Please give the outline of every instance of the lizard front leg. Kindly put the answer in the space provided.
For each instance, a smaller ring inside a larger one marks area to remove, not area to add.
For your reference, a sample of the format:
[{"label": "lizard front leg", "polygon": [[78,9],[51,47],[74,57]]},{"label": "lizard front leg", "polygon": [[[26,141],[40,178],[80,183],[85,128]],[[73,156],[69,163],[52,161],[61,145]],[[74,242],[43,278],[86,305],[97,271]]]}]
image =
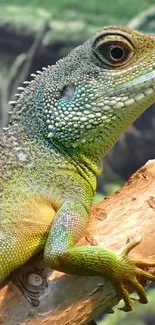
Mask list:
[{"label": "lizard front leg", "polygon": [[62,206],[58,212],[49,234],[44,251],[45,260],[52,268],[69,274],[102,276],[112,282],[116,287],[118,292],[122,297],[125,303],[124,311],[128,311],[132,310],[132,302],[128,291],[125,285],[127,282],[131,284],[133,288],[139,295],[139,302],[144,304],[147,303],[147,299],[145,291],[138,278],[142,276],[146,279],[155,281],[155,276],[142,269],[151,266],[155,266],[155,260],[154,262],[139,260],[134,260],[128,257],[128,253],[139,243],[139,239],[127,244],[121,254],[117,255],[111,251],[103,247],[76,247],[75,245],[86,229],[89,218],[89,214],[83,203],[71,201],[66,201]]}]

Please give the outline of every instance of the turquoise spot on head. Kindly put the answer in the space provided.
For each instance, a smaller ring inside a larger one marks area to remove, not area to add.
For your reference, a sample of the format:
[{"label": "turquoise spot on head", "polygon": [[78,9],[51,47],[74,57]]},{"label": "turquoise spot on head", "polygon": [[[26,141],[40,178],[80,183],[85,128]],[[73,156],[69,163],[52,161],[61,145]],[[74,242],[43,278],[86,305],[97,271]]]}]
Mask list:
[{"label": "turquoise spot on head", "polygon": [[71,86],[65,86],[61,94],[62,98],[63,99],[67,101],[68,102],[72,101],[74,98],[75,88]]}]

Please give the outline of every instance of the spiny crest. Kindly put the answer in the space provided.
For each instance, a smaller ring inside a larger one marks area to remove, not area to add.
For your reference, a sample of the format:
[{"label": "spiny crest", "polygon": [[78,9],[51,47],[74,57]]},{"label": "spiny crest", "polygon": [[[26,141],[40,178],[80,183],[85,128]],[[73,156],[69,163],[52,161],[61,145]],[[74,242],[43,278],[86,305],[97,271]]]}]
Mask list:
[{"label": "spiny crest", "polygon": [[31,77],[35,78],[30,81],[23,81],[23,85],[26,87],[22,87],[20,86],[17,88],[19,92],[14,95],[16,97],[18,98],[15,100],[13,100],[9,101],[9,105],[13,106],[11,107],[13,108],[9,110],[8,114],[11,115],[12,115],[18,99],[22,97],[21,96],[25,94],[25,91],[28,85],[39,75],[43,73],[43,71],[44,71],[46,70],[52,66],[48,65],[48,67],[43,67],[42,70],[44,70],[42,71],[38,70],[37,69],[36,74],[32,73],[31,76]]},{"label": "spiny crest", "polygon": [[[48,69],[46,68],[50,68],[52,66],[48,65],[48,67],[43,67],[42,69],[43,71],[37,70],[36,72],[37,74],[32,73],[31,76],[31,77],[36,78],[37,76],[38,75],[44,73],[42,72]],[[19,86],[17,89],[21,92],[15,94],[14,96],[16,97],[20,97],[24,92],[26,88],[27,87],[23,87]],[[16,100],[12,101],[14,100],[10,101],[9,100],[9,105],[15,106],[13,105],[15,105],[17,101]],[[23,84],[27,86],[28,85],[34,80],[34,79],[30,81],[23,81]]]}]

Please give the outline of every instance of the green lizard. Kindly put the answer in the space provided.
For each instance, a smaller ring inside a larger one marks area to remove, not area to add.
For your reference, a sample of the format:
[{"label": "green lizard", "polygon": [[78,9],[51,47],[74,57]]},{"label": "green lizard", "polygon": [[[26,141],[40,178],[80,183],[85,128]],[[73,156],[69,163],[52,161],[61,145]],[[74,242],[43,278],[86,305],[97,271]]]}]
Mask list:
[{"label": "green lizard", "polygon": [[12,103],[13,107],[8,127],[4,129],[0,141],[1,186],[0,191],[1,201],[0,224],[0,283],[4,280],[10,273],[44,248],[44,260],[51,268],[71,274],[103,276],[113,283],[124,300],[125,304],[124,311],[132,310],[131,298],[125,285],[128,281],[138,293],[140,303],[146,303],[147,299],[145,291],[138,279],[142,275],[147,279],[155,281],[155,277],[143,269],[155,265],[155,261],[134,261],[128,257],[128,252],[139,242],[132,242],[122,255],[117,255],[102,246],[76,247],[75,245],[81,236],[85,233],[89,219],[92,202],[96,188],[96,177],[102,173],[102,159],[123,133],[142,112],[155,101],[155,38],[124,27],[114,26],[104,28],[82,45],[73,50],[67,57],[59,61],[53,66],[46,68],[40,73],[24,88],[20,88],[21,92],[17,101]]}]

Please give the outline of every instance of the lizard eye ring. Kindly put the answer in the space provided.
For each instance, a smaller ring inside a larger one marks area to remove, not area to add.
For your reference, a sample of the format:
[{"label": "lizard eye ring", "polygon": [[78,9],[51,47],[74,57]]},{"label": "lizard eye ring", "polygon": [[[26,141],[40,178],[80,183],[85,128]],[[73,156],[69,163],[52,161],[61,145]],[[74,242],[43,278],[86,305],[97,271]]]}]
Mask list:
[{"label": "lizard eye ring", "polygon": [[134,50],[133,46],[129,40],[121,35],[112,35],[110,34],[103,37],[103,35],[96,39],[93,45],[93,53],[98,60],[102,63],[103,63],[107,66],[112,67],[124,65],[132,56],[134,54]]},{"label": "lizard eye ring", "polygon": [[130,53],[130,49],[128,48],[123,44],[120,44],[122,43],[115,41],[117,42],[110,42],[103,44],[101,44],[98,48],[98,50],[100,54],[107,62],[107,63],[112,64],[114,65],[118,63],[122,63],[126,61]]}]

